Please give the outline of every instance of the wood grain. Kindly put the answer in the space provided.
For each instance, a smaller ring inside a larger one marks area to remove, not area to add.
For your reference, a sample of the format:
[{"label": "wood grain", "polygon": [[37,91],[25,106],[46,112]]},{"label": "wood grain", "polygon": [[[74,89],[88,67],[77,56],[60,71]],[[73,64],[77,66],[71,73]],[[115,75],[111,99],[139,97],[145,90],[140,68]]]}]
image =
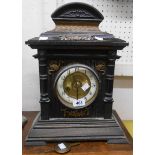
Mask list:
[{"label": "wood grain", "polygon": [[[103,142],[81,142],[80,145],[79,145],[72,147],[71,151],[67,153],[69,154],[67,155],[77,155],[75,154],[82,155],[88,155],[86,154],[95,155],[132,155],[133,153],[132,149],[132,145],[126,144],[107,144]],[[22,130],[23,132],[22,137],[23,151],[23,155],[57,155],[58,153],[53,152],[55,151],[50,151],[49,153],[45,153],[46,151],[51,150],[52,147],[53,149],[54,144],[51,143],[46,146],[24,146],[25,142],[24,142],[30,128],[34,119],[38,112],[23,112],[23,115],[27,117],[28,121],[27,123]]]}]

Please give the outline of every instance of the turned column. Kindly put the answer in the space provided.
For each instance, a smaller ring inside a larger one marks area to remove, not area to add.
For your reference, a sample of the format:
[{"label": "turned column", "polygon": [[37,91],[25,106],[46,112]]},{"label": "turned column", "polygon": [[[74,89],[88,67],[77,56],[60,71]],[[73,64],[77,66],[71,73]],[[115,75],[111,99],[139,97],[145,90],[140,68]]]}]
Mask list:
[{"label": "turned column", "polygon": [[41,119],[47,120],[48,118],[49,120],[49,108],[50,100],[48,94],[48,81],[47,68],[47,64],[46,51],[42,50],[38,50],[38,55],[39,65],[39,69],[40,85],[40,96],[41,112]]},{"label": "turned column", "polygon": [[112,110],[113,98],[113,85],[114,77],[115,61],[118,57],[119,58],[116,54],[116,52],[112,52],[109,56],[107,63],[106,73],[105,82],[106,80],[105,84],[106,82],[105,90],[104,105],[105,103],[104,110],[104,118],[111,118],[112,114]]}]

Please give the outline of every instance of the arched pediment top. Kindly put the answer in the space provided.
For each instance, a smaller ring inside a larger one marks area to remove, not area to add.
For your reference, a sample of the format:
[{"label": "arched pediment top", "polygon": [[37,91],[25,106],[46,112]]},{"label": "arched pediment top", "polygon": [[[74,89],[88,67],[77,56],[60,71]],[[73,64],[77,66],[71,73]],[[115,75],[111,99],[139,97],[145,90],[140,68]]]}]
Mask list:
[{"label": "arched pediment top", "polygon": [[89,5],[88,4],[75,2],[76,3],[69,3],[58,8],[51,16],[54,21],[88,21],[101,22],[104,18],[102,14],[95,8]]}]

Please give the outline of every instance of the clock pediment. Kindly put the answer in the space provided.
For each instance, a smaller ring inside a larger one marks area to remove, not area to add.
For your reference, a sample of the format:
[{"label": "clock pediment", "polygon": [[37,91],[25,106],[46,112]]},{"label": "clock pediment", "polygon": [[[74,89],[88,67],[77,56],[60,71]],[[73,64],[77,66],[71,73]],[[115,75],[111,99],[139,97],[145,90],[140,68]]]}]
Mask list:
[{"label": "clock pediment", "polygon": [[68,4],[67,4],[63,6],[58,8],[51,16],[54,21],[90,21],[101,22],[104,18],[102,14],[95,8],[91,6],[84,3],[70,3]]}]

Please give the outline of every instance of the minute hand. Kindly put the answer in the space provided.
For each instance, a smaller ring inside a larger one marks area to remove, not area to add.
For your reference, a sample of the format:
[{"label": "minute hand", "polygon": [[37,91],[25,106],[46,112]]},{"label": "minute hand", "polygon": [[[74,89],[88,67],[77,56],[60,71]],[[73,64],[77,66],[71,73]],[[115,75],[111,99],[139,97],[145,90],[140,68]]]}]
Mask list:
[{"label": "minute hand", "polygon": [[78,86],[77,88],[77,101],[78,99]]},{"label": "minute hand", "polygon": [[76,91],[77,89],[77,95],[76,93],[77,97],[77,101],[78,99],[78,85],[76,81],[76,89],[77,87]]}]

